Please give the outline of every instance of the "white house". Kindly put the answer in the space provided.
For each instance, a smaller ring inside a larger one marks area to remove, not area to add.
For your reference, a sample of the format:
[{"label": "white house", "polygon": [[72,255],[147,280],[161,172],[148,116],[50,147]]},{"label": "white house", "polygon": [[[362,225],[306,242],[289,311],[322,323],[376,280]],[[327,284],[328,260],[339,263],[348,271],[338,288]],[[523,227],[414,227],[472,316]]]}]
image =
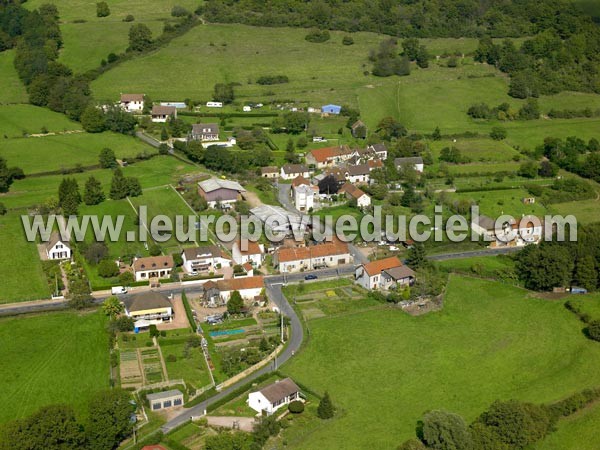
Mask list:
[{"label": "white house", "polygon": [[525,216],[514,223],[507,222],[500,224],[497,230],[495,221],[490,217],[483,215],[474,216],[471,225],[472,230],[477,234],[483,237],[484,241],[490,242],[490,247],[515,246],[523,246],[532,243],[539,243],[543,236],[543,228],[541,220],[534,216]]},{"label": "white house", "polygon": [[120,101],[120,107],[128,112],[137,113],[141,113],[144,108],[144,94],[121,94]]},{"label": "white house", "polygon": [[397,169],[400,170],[404,169],[406,167],[412,167],[417,172],[422,173],[424,169],[424,163],[422,157],[406,157],[402,158],[397,158],[393,161]]},{"label": "white house", "polygon": [[182,252],[183,267],[187,273],[198,272],[215,271],[217,268],[230,266],[231,262],[228,258],[226,258],[218,247],[214,245],[210,245],[206,246],[203,246],[191,248],[185,248]]},{"label": "white house", "polygon": [[292,182],[292,193],[294,201],[294,204],[299,211],[308,211],[312,208],[314,208],[315,198],[318,194],[318,186],[312,186],[308,180],[301,176],[297,176]]},{"label": "white house", "polygon": [[370,173],[372,169],[371,165],[364,163],[366,164],[349,165],[345,170],[345,176],[347,181],[354,184],[359,183],[365,184],[370,182]]},{"label": "white house", "polygon": [[149,281],[149,279],[154,278],[162,279],[171,277],[171,272],[175,265],[171,255],[161,256],[137,258],[134,261],[132,265],[135,281]]},{"label": "white house", "polygon": [[139,328],[144,328],[154,324],[159,324],[165,322],[170,322],[174,314],[172,304],[169,298],[159,292],[153,291],[143,292],[138,294],[127,296],[123,301],[125,314],[130,317],[135,321],[134,325]]},{"label": "white house", "polygon": [[264,251],[264,245],[249,240],[245,242],[235,241],[232,247],[232,255],[233,259],[236,264],[242,265],[248,262],[255,267],[260,267],[263,263],[265,254]]},{"label": "white house", "polygon": [[249,393],[247,402],[248,406],[259,413],[266,412],[266,414],[271,415],[280,408],[284,407],[293,401],[300,400],[301,393],[299,387],[288,377],[267,386],[258,391]]},{"label": "white house", "polygon": [[358,207],[362,209],[371,205],[371,197],[359,188],[352,184],[347,181],[340,189],[337,193],[344,193],[348,199],[355,199]]},{"label": "white house", "polygon": [[233,292],[238,291],[243,300],[251,301],[260,296],[264,288],[264,278],[261,276],[248,276],[239,278],[223,279],[216,281],[209,281],[203,284],[204,294],[204,299],[211,303],[222,304],[228,302]]},{"label": "white house", "polygon": [[190,135],[190,139],[194,140],[205,141],[219,141],[219,125],[216,123],[198,123],[192,125],[192,129]]},{"label": "white house", "polygon": [[415,275],[411,269],[405,266],[396,256],[374,261],[358,266],[355,271],[355,281],[364,288],[369,290],[378,289],[388,289],[396,284],[403,285],[410,285],[414,283]]},{"label": "white house", "polygon": [[267,166],[261,168],[261,176],[264,178],[269,178],[274,179],[279,177],[280,173],[280,169],[276,166]]},{"label": "white house", "polygon": [[62,240],[58,232],[51,233],[50,240],[46,243],[45,247],[47,259],[52,260],[70,259],[72,256],[72,249],[67,241]]},{"label": "white house", "polygon": [[352,263],[352,257],[346,243],[340,241],[336,241],[304,247],[282,247],[276,250],[273,260],[274,265],[281,273],[289,273],[328,267],[334,267],[341,265]]},{"label": "white house", "polygon": [[152,122],[159,123],[165,123],[170,117],[177,118],[177,107],[171,106],[153,105],[151,112],[151,118]]},{"label": "white house", "polygon": [[307,166],[300,164],[286,164],[282,166],[280,173],[280,177],[285,180],[292,180],[297,177],[300,176],[307,178],[310,176],[309,170]]}]

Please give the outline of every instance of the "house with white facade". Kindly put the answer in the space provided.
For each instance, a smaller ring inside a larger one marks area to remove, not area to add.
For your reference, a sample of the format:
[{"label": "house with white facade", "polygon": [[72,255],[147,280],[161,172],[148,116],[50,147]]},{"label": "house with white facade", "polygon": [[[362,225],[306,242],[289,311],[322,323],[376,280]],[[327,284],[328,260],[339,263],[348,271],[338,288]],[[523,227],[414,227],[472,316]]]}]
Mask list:
[{"label": "house with white facade", "polygon": [[359,188],[351,183],[347,182],[340,189],[337,193],[344,193],[349,200],[354,199],[356,200],[357,207],[361,208],[365,208],[370,206],[372,202],[371,197]]},{"label": "house with white facade", "polygon": [[219,305],[225,304],[229,301],[231,294],[235,291],[239,292],[243,300],[248,301],[253,301],[256,297],[260,296],[264,288],[264,278],[261,276],[248,276],[239,278],[223,279],[216,281],[209,281],[203,284],[204,294],[204,300],[210,303]]},{"label": "house with white facade", "polygon": [[51,234],[49,241],[45,243],[45,247],[46,255],[48,260],[55,260],[70,259],[72,256],[72,250],[68,241],[62,239],[57,231]]},{"label": "house with white facade", "polygon": [[175,267],[174,261],[171,255],[164,256],[160,256],[136,258],[131,266],[135,277],[135,281],[148,281],[153,278],[162,279],[171,277],[171,270]]},{"label": "house with white facade", "polygon": [[192,129],[188,138],[192,140],[203,141],[219,141],[219,125],[216,123],[198,123],[192,125]]},{"label": "house with white facade", "polygon": [[184,268],[187,273],[196,272],[210,272],[222,267],[229,267],[231,264],[231,260],[225,256],[219,248],[215,245],[209,245],[207,246],[203,246],[184,249],[181,254]]},{"label": "house with white facade", "polygon": [[397,170],[401,171],[407,167],[411,167],[417,172],[422,173],[424,169],[424,163],[422,157],[406,157],[402,158],[396,158],[394,161],[395,167],[396,165]]},{"label": "house with white facade", "polygon": [[255,267],[260,267],[264,261],[265,254],[264,245],[248,240],[243,242],[239,241],[234,242],[232,249],[232,256],[235,263],[241,265],[249,262],[251,264]]},{"label": "house with white facade", "polygon": [[415,275],[414,271],[402,263],[399,258],[394,256],[360,265],[355,271],[355,281],[364,288],[370,290],[379,289],[386,290],[396,286],[408,286],[413,284],[415,280]]},{"label": "house with white facade", "polygon": [[308,211],[314,207],[315,203],[315,198],[318,198],[318,193],[319,189],[318,186],[313,186],[306,178],[299,176],[292,181],[292,188],[291,193],[296,209],[302,212]]},{"label": "house with white facade", "polygon": [[301,393],[299,387],[288,377],[267,386],[258,391],[249,393],[247,402],[248,406],[259,413],[265,413],[270,415],[279,409],[286,406],[291,402],[301,399]]},{"label": "house with white facade", "polygon": [[261,168],[261,177],[266,178],[275,179],[279,177],[280,173],[280,169],[276,166],[267,166]]},{"label": "house with white facade", "polygon": [[148,291],[133,295],[127,296],[123,301],[125,314],[134,320],[134,325],[138,328],[145,328],[152,324],[156,325],[165,322],[170,322],[174,314],[172,304],[170,299],[162,293],[154,291]]},{"label": "house with white facade", "polygon": [[540,243],[544,233],[542,222],[538,217],[529,215],[521,218],[513,223],[507,222],[500,224],[496,227],[496,221],[489,217],[484,215],[480,215],[472,217],[471,227],[474,232],[483,238],[485,242],[489,242],[491,248],[509,246],[522,246],[533,243]]},{"label": "house with white facade", "polygon": [[177,107],[171,106],[153,105],[151,112],[151,118],[152,122],[159,123],[165,123],[170,118],[177,118]]},{"label": "house with white facade", "polygon": [[281,167],[280,176],[283,180],[292,180],[297,177],[300,176],[307,178],[311,175],[310,174],[308,167],[302,164],[286,164]]},{"label": "house with white facade", "polygon": [[321,268],[332,267],[352,263],[352,256],[346,243],[339,241],[334,241],[303,247],[281,247],[276,250],[273,257],[273,266],[283,273],[289,273],[298,272],[302,270],[312,270]]},{"label": "house with white facade", "polygon": [[121,94],[120,101],[120,107],[126,111],[133,113],[141,113],[144,108],[144,94]]},{"label": "house with white facade", "polygon": [[365,164],[350,165],[346,167],[345,172],[346,180],[351,183],[355,184],[360,183],[364,184],[368,184],[370,180],[370,173],[373,168],[367,163],[363,163]]}]

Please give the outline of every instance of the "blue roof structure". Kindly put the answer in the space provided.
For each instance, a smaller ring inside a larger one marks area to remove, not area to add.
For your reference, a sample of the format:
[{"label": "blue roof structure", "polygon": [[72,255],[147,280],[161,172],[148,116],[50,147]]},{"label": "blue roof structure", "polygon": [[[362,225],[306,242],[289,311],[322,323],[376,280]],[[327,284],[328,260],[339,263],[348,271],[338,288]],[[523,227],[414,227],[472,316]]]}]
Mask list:
[{"label": "blue roof structure", "polygon": [[327,104],[329,105],[323,105],[321,109],[322,113],[336,114],[340,114],[341,110],[341,106],[332,104]]}]

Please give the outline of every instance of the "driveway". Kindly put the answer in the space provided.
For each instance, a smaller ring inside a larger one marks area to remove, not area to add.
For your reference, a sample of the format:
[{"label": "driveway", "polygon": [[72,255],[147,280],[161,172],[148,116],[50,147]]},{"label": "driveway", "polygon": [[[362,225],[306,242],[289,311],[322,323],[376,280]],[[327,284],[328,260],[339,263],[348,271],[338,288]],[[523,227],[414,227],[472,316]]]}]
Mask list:
[{"label": "driveway", "polygon": [[170,330],[186,328],[190,327],[189,321],[188,321],[185,309],[182,302],[181,295],[175,295],[171,303],[173,307],[174,316],[171,322],[167,322],[157,325],[157,330]]},{"label": "driveway", "polygon": [[238,429],[242,431],[251,432],[253,431],[254,424],[255,422],[255,418],[244,417],[226,416],[207,416],[208,425],[227,428]]}]

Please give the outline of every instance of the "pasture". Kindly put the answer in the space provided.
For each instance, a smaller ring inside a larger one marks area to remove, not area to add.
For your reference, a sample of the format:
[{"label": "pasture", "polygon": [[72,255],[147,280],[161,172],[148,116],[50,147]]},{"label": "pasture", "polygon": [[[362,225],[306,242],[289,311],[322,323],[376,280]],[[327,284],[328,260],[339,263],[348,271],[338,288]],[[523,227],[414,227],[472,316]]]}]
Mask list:
[{"label": "pasture", "polygon": [[468,158],[473,162],[503,162],[512,161],[514,156],[519,156],[519,154],[514,148],[502,141],[495,141],[489,138],[478,138],[468,139],[462,138],[455,141],[446,139],[438,141],[429,141],[428,144],[433,156],[434,160],[438,160],[441,150],[446,147],[455,147],[460,150],[462,157]]},{"label": "pasture", "polygon": [[548,212],[545,207],[539,203],[529,204],[524,204],[522,199],[531,195],[524,189],[512,189],[510,190],[485,191],[458,193],[452,194],[453,197],[459,199],[465,199],[478,204],[481,214],[493,217],[497,217],[503,214],[511,215],[516,218],[529,214],[542,216]]},{"label": "pasture", "polygon": [[[539,403],[556,400],[581,389],[600,384],[600,346],[584,337],[579,320],[560,304],[530,297],[527,291],[495,282],[452,276],[449,283],[444,309],[440,312],[414,318],[399,310],[387,309],[312,320],[309,324],[311,338],[307,346],[284,368],[286,373],[320,393],[328,390],[340,411],[337,418],[308,436],[295,448],[393,448],[414,435],[417,422],[428,409],[444,409],[457,412],[470,421],[496,399],[515,398]],[[379,413],[373,415],[374,404]]]},{"label": "pasture", "polygon": [[538,444],[534,446],[534,450],[595,450],[598,445],[596,438],[600,419],[600,405],[597,402],[589,407],[565,419],[560,420],[557,426],[557,430],[551,434]]},{"label": "pasture", "polygon": [[579,223],[586,224],[600,221],[600,203],[598,199],[592,199],[590,200],[574,201],[570,202],[553,204],[549,206],[550,212],[554,214],[567,215],[574,215],[577,219]]},{"label": "pasture", "polygon": [[81,125],[68,119],[65,115],[52,111],[48,109],[25,104],[7,105],[0,106],[0,136],[11,138],[22,137],[27,134],[35,134],[42,133],[42,129],[49,133],[53,133],[77,130],[81,130]]},{"label": "pasture", "polygon": [[[122,169],[125,176],[137,177],[143,188],[147,188],[174,182],[183,175],[199,170],[194,166],[167,156],[156,156],[152,159],[131,164]],[[57,198],[59,185],[64,175],[52,175],[41,177],[33,177],[15,181],[9,193],[0,195],[0,199],[8,208],[23,208],[38,205],[50,198]],[[81,173],[71,174],[67,176],[77,179],[81,191],[83,189],[85,182],[90,176],[94,176],[103,184],[105,194],[108,194],[112,177],[112,169],[98,169]]]},{"label": "pasture", "polygon": [[19,79],[13,64],[14,56],[14,50],[7,50],[0,53],[0,85],[2,88],[0,91],[0,104],[17,103],[22,103],[27,102],[28,96],[25,87]]},{"label": "pasture", "polygon": [[73,406],[78,415],[85,416],[88,400],[96,390],[109,387],[108,335],[105,330],[106,319],[100,312],[80,314],[69,311],[49,313],[39,315],[0,319],[0,357],[3,362],[0,368],[0,385],[5,403],[0,412],[0,423],[29,415],[42,406],[59,403],[65,403]]},{"label": "pasture", "polygon": [[113,150],[117,158],[132,158],[144,152],[149,154],[156,153],[155,149],[132,137],[110,132],[106,132],[99,134],[82,133],[73,134],[0,140],[0,155],[6,159],[9,166],[16,165],[22,168],[26,175],[36,173],[75,168],[77,165],[88,166],[99,165],[98,159],[101,150],[107,147]]},{"label": "pasture", "polygon": [[38,253],[36,243],[27,241],[24,233],[20,215],[11,213],[0,217],[0,243],[5,257],[0,258],[0,269],[2,273],[2,281],[0,285],[0,304],[18,301],[45,299],[50,298],[50,292]]}]

